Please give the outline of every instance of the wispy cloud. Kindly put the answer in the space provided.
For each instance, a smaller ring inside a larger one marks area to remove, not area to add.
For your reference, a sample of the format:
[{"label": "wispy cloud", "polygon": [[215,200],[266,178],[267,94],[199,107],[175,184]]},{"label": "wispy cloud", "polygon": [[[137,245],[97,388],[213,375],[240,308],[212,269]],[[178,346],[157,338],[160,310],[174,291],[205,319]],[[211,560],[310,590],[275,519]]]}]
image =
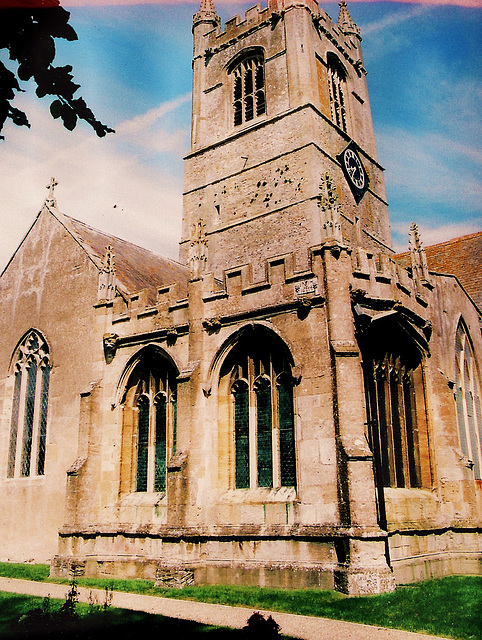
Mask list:
[{"label": "wispy cloud", "polygon": [[434,203],[449,204],[460,208],[460,215],[466,209],[473,211],[479,209],[482,190],[482,181],[478,165],[482,156],[476,147],[468,147],[441,135],[430,133],[412,133],[398,127],[385,127],[378,137],[378,145],[382,161],[386,160],[387,168],[387,179],[392,188],[409,192],[414,202],[422,202],[429,199]]},{"label": "wispy cloud", "polygon": [[[419,233],[424,246],[427,246],[440,243],[462,236],[481,231],[482,227],[481,220],[476,219],[463,222],[439,226],[432,226],[425,224],[418,224]],[[395,250],[400,252],[408,250],[408,235],[410,222],[397,222],[391,226],[394,238],[394,246]]]},{"label": "wispy cloud", "polygon": [[[45,187],[52,175],[59,182],[56,192],[59,209],[65,213],[106,231],[130,240],[158,253],[176,258],[182,217],[182,170],[181,159],[188,143],[188,131],[171,131],[163,128],[163,118],[186,103],[190,96],[181,96],[118,126],[119,133],[100,140],[88,129],[80,126],[72,132],[65,131],[60,123],[52,120],[48,112],[32,98],[23,95],[18,101],[18,107],[27,110],[33,127],[29,130],[12,126],[5,129],[6,141],[2,150],[2,171],[0,177],[0,196],[2,224],[2,238],[0,242],[0,269],[5,265],[39,210],[46,195]],[[150,154],[150,160],[146,164],[146,149]]]},{"label": "wispy cloud", "polygon": [[116,127],[116,132],[120,135],[132,135],[142,130],[144,130],[150,127],[168,113],[169,113],[189,102],[191,98],[191,93],[189,93],[184,95],[163,103],[157,107],[150,110],[144,114],[142,114],[122,123]]},{"label": "wispy cloud", "polygon": [[425,13],[431,9],[430,3],[425,4],[418,4],[414,7],[408,10],[403,10],[392,13],[377,21],[363,25],[363,35],[365,36],[378,33],[385,30],[393,27],[408,20],[410,20],[420,15]]}]

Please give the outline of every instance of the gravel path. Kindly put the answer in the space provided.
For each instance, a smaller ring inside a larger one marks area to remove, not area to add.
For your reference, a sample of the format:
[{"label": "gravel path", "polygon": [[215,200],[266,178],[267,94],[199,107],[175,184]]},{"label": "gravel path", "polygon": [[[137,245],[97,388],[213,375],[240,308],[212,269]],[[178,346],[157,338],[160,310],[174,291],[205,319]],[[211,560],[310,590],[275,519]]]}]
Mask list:
[{"label": "gravel path", "polygon": [[[114,592],[111,606],[199,622],[204,624],[237,628],[242,628],[254,610],[246,608],[212,604],[119,592]],[[303,640],[442,640],[434,636],[328,619],[275,612],[260,611],[264,614],[271,614],[281,627],[282,633]],[[49,595],[53,598],[64,599],[68,590],[68,585],[4,578],[0,577],[0,591],[44,597]],[[104,597],[104,591],[79,587],[80,602],[88,602],[90,593],[102,604]]]}]

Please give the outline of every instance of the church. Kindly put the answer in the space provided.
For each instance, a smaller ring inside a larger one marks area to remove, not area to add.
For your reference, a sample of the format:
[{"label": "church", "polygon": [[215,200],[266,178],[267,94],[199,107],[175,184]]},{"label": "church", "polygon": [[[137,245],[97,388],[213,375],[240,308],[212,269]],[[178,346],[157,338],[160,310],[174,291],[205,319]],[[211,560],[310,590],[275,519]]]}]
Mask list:
[{"label": "church", "polygon": [[476,573],[480,570],[482,497],[481,328],[481,233],[424,248],[415,223],[410,230],[410,250],[400,256],[393,252],[383,171],[377,157],[359,30],[342,0],[337,23],[313,0],[269,0],[222,24],[212,0],[203,0],[193,20],[193,92],[191,149],[185,159],[184,212],[179,262],[164,258],[65,215],[57,205],[53,179],[42,209],[0,277],[0,561],[50,562],[52,575],[146,578],[168,586],[223,583],[295,588],[329,588],[356,595],[391,591],[395,585],[455,573]]}]

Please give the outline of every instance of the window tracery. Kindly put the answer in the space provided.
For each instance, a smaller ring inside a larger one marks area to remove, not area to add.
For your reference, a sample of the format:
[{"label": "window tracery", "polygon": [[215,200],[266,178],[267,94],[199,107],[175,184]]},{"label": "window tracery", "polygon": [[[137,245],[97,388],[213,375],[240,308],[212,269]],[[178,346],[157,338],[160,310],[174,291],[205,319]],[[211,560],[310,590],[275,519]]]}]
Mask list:
[{"label": "window tracery", "polygon": [[329,54],[327,59],[330,102],[331,107],[332,121],[345,132],[347,131],[345,98],[346,72],[342,65],[336,56]]},{"label": "window tracery", "polygon": [[234,125],[237,126],[249,121],[266,113],[265,73],[264,66],[264,60],[261,54],[247,56],[232,70],[233,80],[233,97]]},{"label": "window tracery", "polygon": [[456,366],[455,371],[455,398],[460,441],[462,452],[473,463],[475,479],[482,479],[481,461],[482,417],[480,399],[480,389],[474,356],[468,333],[462,321],[458,325],[456,336],[455,353]]},{"label": "window tracery", "polygon": [[283,486],[296,487],[296,463],[293,402],[293,379],[289,360],[267,335],[259,333],[241,341],[232,350],[221,371],[221,378],[228,381],[227,387],[230,399],[234,456],[233,485],[238,489],[261,487],[277,488]]},{"label": "window tracery", "polygon": [[392,355],[386,355],[383,359],[370,363],[369,371],[365,370],[368,396],[367,401],[369,417],[369,437],[371,448],[380,467],[384,487],[397,487],[418,488],[422,486],[418,424],[414,377],[414,372],[403,364],[400,359]]},{"label": "window tracery", "polygon": [[147,351],[141,358],[129,378],[124,400],[125,404],[122,455],[121,492],[166,492],[166,482],[167,460],[176,450],[177,423],[177,406],[176,373],[172,365],[155,351]]},{"label": "window tracery", "polygon": [[15,376],[11,420],[9,449],[7,469],[7,477],[12,478],[16,476],[27,477],[31,475],[45,475],[45,465],[48,403],[51,364],[48,345],[43,337],[37,331],[30,331],[18,347],[14,366]]}]

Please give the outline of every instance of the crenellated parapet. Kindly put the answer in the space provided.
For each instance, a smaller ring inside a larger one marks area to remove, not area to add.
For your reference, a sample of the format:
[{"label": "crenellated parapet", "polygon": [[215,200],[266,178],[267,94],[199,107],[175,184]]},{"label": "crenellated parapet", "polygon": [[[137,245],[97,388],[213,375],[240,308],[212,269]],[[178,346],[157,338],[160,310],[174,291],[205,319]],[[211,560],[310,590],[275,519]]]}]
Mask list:
[{"label": "crenellated parapet", "polygon": [[417,318],[421,328],[428,323],[430,298],[432,287],[425,281],[420,279],[418,272],[405,269],[386,253],[375,254],[358,247],[352,254],[352,265],[353,269],[351,282],[353,302],[367,308],[384,311],[402,307],[410,314]]},{"label": "crenellated parapet", "polygon": [[295,311],[300,319],[304,319],[312,307],[323,305],[325,300],[322,263],[319,255],[314,249],[310,254],[309,268],[305,270],[296,270],[295,254],[287,254],[270,258],[265,262],[265,277],[261,280],[253,279],[253,268],[251,264],[225,270],[222,288],[213,286],[214,280],[210,274],[203,279],[203,292],[204,314],[208,320],[204,324],[206,331],[211,332],[223,325],[255,318],[260,319]]},{"label": "crenellated parapet", "polygon": [[[263,7],[259,4],[249,8],[245,13],[243,18],[238,14],[226,21],[222,30],[218,18],[210,17],[212,28],[204,33],[202,46],[195,52],[195,56],[205,56],[207,64],[213,55],[246,39],[260,28],[269,27],[273,30],[278,23],[284,19],[287,12],[294,9],[307,9],[318,32],[328,39],[350,63],[358,69],[363,67],[359,60],[358,49],[360,38],[358,27],[351,20],[337,24],[318,4],[315,0],[269,0],[267,7]],[[201,13],[195,15],[195,26],[199,23]],[[343,16],[349,13],[341,11]]]}]

